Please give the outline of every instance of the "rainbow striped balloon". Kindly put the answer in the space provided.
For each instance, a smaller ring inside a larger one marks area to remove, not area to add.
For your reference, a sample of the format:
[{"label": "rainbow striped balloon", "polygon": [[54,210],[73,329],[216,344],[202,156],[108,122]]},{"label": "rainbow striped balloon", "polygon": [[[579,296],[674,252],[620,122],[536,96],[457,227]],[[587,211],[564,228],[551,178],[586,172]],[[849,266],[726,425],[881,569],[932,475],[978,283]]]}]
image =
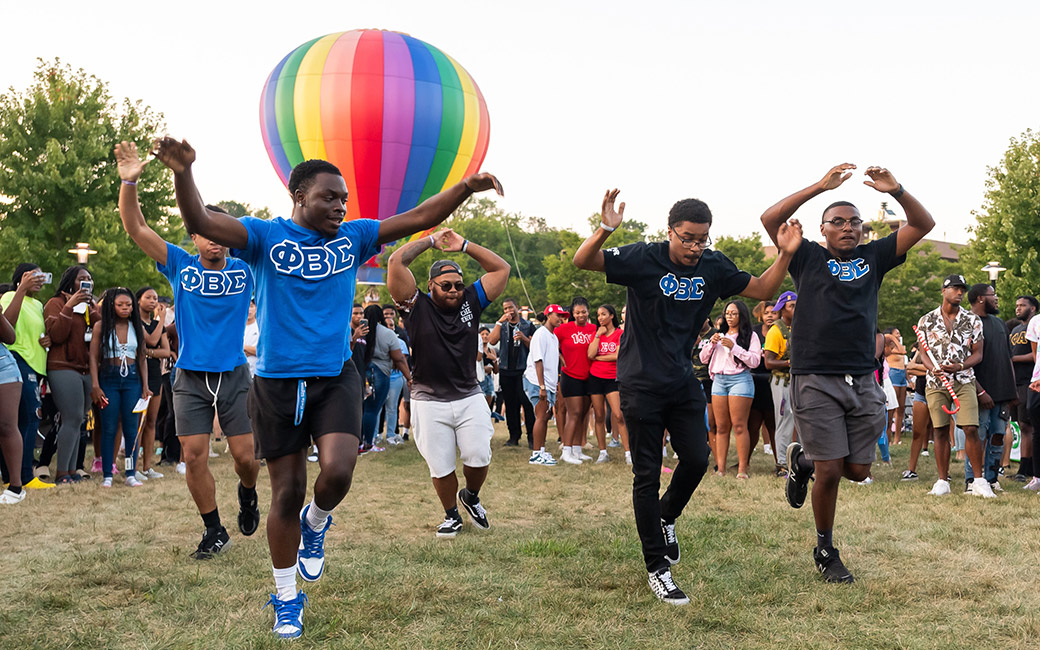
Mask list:
[{"label": "rainbow striped balloon", "polygon": [[381,219],[403,212],[478,170],[486,154],[489,138],[489,116],[484,98],[472,77],[453,59],[434,46],[402,33],[379,30],[355,30],[322,36],[297,47],[280,61],[266,81],[260,103],[261,131],[269,157],[282,182],[286,184],[293,167],[304,160],[314,158],[325,159],[340,167],[349,191],[347,219],[364,218]]}]

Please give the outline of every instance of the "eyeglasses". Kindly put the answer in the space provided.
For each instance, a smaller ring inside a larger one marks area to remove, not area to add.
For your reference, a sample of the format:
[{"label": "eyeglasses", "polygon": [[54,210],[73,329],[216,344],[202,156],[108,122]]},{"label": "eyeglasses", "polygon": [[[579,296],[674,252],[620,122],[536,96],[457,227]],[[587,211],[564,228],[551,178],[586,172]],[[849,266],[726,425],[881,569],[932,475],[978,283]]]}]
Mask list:
[{"label": "eyeglasses", "polygon": [[694,239],[696,238],[686,239],[682,238],[671,226],[670,228],[676,238],[684,248],[691,249],[697,247],[703,250],[711,246],[712,242],[710,236],[705,235],[704,239]]},{"label": "eyeglasses", "polygon": [[846,225],[851,225],[852,228],[857,228],[861,226],[863,222],[862,218],[855,217],[849,220],[840,217],[836,217],[823,223],[828,223],[838,229],[844,229]]},{"label": "eyeglasses", "polygon": [[440,287],[442,291],[447,292],[453,289],[460,292],[465,289],[465,284],[460,281],[453,282],[440,282],[434,283]]}]

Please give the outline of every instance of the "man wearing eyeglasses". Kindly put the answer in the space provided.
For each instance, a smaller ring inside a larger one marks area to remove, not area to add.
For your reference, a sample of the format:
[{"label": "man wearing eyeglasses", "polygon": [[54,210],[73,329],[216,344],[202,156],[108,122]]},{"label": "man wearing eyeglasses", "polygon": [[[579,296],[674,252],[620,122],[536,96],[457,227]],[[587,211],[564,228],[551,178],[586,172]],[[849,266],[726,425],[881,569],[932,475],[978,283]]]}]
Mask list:
[{"label": "man wearing eyeglasses", "polygon": [[[401,247],[388,260],[387,287],[401,310],[411,337],[414,366],[411,399],[415,444],[428,465],[434,487],[445,513],[445,518],[436,531],[437,537],[454,538],[464,524],[458,509],[460,501],[477,528],[488,529],[490,525],[478,493],[486,479],[491,458],[493,427],[488,404],[477,381],[476,368],[481,313],[506,287],[510,265],[492,251],[466,240],[449,228]],[[454,260],[435,261],[429,270],[428,294],[418,290],[415,279],[408,267],[418,255],[432,247],[447,252],[464,252],[480,264],[486,274],[468,286],[463,281],[462,269]],[[456,448],[462,459],[466,487],[459,491],[456,473]]]},{"label": "man wearing eyeglasses", "polygon": [[[604,195],[600,226],[576,251],[573,263],[579,268],[604,272],[608,282],[626,286],[628,311],[617,362],[621,406],[628,428],[633,464],[633,505],[651,592],[664,602],[677,605],[688,604],[689,598],[674,583],[669,568],[681,559],[675,524],[706,471],[709,453],[705,414],[706,398],[690,362],[692,349],[704,322],[716,300],[738,294],[758,300],[771,299],[779,288],[794,253],[802,243],[801,227],[796,220],[779,228],[778,258],[759,278],[740,270],[720,252],[710,250],[712,215],[707,205],[696,199],[677,201],[668,214],[668,242],[642,243],[601,250],[608,237],[622,222],[625,204],[614,205],[619,192],[615,188]],[[665,428],[670,432],[672,444],[680,459],[664,497],[659,496],[662,454],[661,444]]]},{"label": "man wearing eyeglasses", "polygon": [[[857,208],[846,200],[833,203],[824,210],[820,228],[826,245],[803,240],[789,267],[800,298],[791,329],[791,401],[799,440],[787,446],[788,477],[785,496],[794,509],[803,506],[810,477],[815,473],[812,502],[817,533],[817,546],[813,551],[815,566],[827,582],[852,583],[853,579],[833,545],[832,534],[838,489],[842,477],[861,482],[869,475],[876,443],[886,426],[886,397],[874,378],[879,287],[886,272],[905,261],[906,253],[935,226],[931,215],[885,168],[868,167],[865,184],[896,199],[905,211],[907,224],[887,237],[861,245],[863,220]],[[855,165],[845,163],[834,167],[819,181],[780,201],[763,213],[761,220],[774,244],[778,241],[779,230],[807,200],[838,187],[851,177]]]}]

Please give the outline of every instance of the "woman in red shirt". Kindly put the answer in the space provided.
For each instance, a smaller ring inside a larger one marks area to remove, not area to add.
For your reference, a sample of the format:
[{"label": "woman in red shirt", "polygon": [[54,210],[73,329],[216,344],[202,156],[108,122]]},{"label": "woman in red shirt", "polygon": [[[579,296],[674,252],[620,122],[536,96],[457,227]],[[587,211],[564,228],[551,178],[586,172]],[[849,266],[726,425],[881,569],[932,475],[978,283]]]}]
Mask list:
[{"label": "woman in red shirt", "polygon": [[[559,340],[561,363],[561,373],[558,394],[564,398],[567,413],[562,442],[564,447],[561,459],[573,465],[592,458],[583,455],[582,448],[585,437],[586,418],[590,403],[586,384],[589,377],[589,362],[587,351],[596,331],[596,326],[589,322],[589,308],[587,300],[581,297],[574,297],[571,307],[571,320],[555,328],[553,333]],[[606,442],[604,437],[599,440],[600,453],[599,462],[606,462]]]},{"label": "woman in red shirt", "polygon": [[605,402],[610,404],[613,431],[619,433],[624,450],[626,462],[632,464],[627,428],[621,411],[617,375],[617,359],[622,331],[614,306],[609,304],[604,304],[597,309],[597,321],[599,326],[587,350],[588,357],[591,362],[589,370],[590,374],[587,385],[595,417],[596,436],[599,441],[605,441]]}]

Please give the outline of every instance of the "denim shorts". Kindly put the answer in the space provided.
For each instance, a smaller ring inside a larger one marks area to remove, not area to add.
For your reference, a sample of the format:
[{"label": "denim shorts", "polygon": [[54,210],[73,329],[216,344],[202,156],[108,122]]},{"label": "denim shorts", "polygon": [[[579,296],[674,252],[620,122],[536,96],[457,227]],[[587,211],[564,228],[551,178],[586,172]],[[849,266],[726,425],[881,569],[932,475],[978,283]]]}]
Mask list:
[{"label": "denim shorts", "polygon": [[746,371],[733,375],[716,374],[712,381],[712,396],[728,396],[754,398],[755,394],[754,383],[750,371]]},{"label": "denim shorts", "polygon": [[[536,406],[540,400],[539,393],[539,386],[532,384],[525,376],[523,379],[523,385],[525,392],[531,403],[532,407]],[[551,408],[555,405],[556,397],[556,392],[547,389],[546,391],[549,408]]]},{"label": "denim shorts", "polygon": [[487,374],[484,380],[478,383],[484,396],[487,397],[494,395],[494,376],[490,374]]},{"label": "denim shorts", "polygon": [[927,405],[927,400],[925,396],[920,394],[915,391],[913,394],[913,403],[922,403]]},{"label": "denim shorts", "polygon": [[907,375],[905,369],[889,368],[889,377],[894,387],[907,387]]},{"label": "denim shorts", "polygon": [[0,344],[0,385],[14,383],[22,383],[22,378],[18,365],[11,352],[4,345]]}]

